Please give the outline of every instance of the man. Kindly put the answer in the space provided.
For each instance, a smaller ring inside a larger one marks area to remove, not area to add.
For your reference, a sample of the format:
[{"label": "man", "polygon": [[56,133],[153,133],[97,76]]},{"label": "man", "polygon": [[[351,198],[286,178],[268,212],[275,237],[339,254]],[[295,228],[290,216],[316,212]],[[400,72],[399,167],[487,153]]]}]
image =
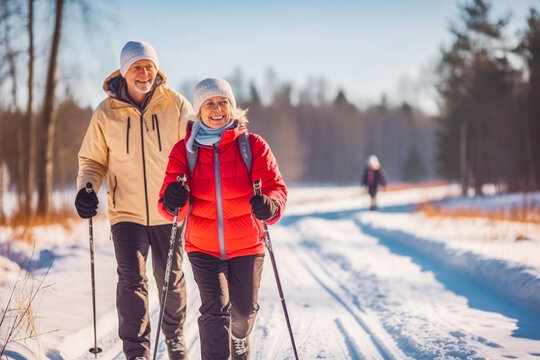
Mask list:
[{"label": "man", "polygon": [[[103,88],[108,96],[95,111],[79,152],[78,191],[75,202],[78,214],[84,219],[96,215],[98,203],[96,194],[106,176],[108,187],[108,207],[118,272],[117,295],[117,306],[119,321],[119,335],[123,342],[123,350],[128,360],[144,360],[150,358],[150,323],[148,305],[148,288],[146,272],[146,260],[151,246],[153,271],[161,298],[171,231],[171,224],[159,215],[156,206],[163,176],[172,147],[185,136],[186,116],[192,112],[192,106],[183,96],[166,87],[166,77],[159,69],[159,63],[154,49],[149,43],[129,41],[122,49],[120,59],[120,69],[114,72],[105,80]],[[186,303],[185,280],[181,268],[183,253],[177,241],[162,326],[171,360],[187,359],[187,350],[183,335]],[[92,183],[94,191],[87,193],[85,187],[87,183]]]}]

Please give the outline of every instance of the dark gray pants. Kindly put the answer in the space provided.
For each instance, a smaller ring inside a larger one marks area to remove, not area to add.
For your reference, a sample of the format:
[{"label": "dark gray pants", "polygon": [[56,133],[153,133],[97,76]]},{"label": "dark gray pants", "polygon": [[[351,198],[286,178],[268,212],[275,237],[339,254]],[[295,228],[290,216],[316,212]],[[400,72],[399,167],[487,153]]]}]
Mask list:
[{"label": "dark gray pants", "polygon": [[[172,225],[146,226],[128,222],[116,223],[111,227],[117,263],[118,280],[116,301],[119,320],[119,336],[123,342],[123,350],[128,360],[140,356],[150,356],[150,325],[148,301],[148,279],[146,275],[146,262],[150,246],[152,250],[152,256],[153,272],[161,299]],[[162,326],[163,332],[167,338],[182,335],[185,318],[186,300],[185,279],[181,268],[183,253],[178,240],[180,231],[178,231],[175,251],[172,266],[167,297]]]},{"label": "dark gray pants", "polygon": [[259,307],[257,302],[264,259],[264,255],[243,256],[226,260],[222,260],[207,254],[191,251],[188,255],[199,290],[202,304],[200,308],[201,315],[198,320],[201,346],[201,360],[228,360],[230,355],[230,333],[238,338],[243,338],[249,335],[253,327]]}]

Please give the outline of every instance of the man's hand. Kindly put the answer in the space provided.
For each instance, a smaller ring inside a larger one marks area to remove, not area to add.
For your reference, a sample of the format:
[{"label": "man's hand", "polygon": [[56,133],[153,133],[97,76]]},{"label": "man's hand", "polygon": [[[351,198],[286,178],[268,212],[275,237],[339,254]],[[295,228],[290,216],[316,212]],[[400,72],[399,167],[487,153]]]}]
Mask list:
[{"label": "man's hand", "polygon": [[97,214],[97,210],[99,201],[96,194],[93,190],[89,192],[87,192],[86,188],[82,188],[76,195],[75,204],[76,210],[80,217],[84,219],[93,217]]},{"label": "man's hand", "polygon": [[271,198],[265,195],[255,195],[250,199],[250,203],[252,208],[252,211],[256,218],[260,220],[266,220],[270,219],[276,215],[278,208],[277,206]]}]

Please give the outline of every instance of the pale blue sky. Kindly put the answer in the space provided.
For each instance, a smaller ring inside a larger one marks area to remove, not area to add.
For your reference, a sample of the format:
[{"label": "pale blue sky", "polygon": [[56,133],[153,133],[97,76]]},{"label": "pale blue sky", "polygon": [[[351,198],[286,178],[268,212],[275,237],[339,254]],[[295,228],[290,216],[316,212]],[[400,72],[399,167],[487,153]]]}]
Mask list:
[{"label": "pale blue sky", "polygon": [[[388,94],[389,100],[396,102],[405,99],[431,112],[435,110],[434,93],[429,86],[430,70],[438,58],[440,45],[450,44],[449,23],[457,20],[458,8],[464,1],[449,0],[369,1],[360,0],[352,1],[219,1],[192,2],[180,1],[138,1],[115,1],[112,5],[98,4],[104,19],[100,28],[88,42],[91,46],[84,46],[71,35],[65,42],[69,59],[78,57],[84,65],[81,74],[82,83],[76,92],[78,100],[94,106],[104,97],[101,87],[104,77],[119,66],[119,54],[122,47],[128,40],[144,40],[153,44],[157,52],[161,68],[167,76],[171,87],[178,90],[186,80],[195,82],[206,77],[229,77],[237,67],[242,70],[245,79],[254,81],[262,92],[268,68],[273,68],[280,82],[293,82],[297,89],[305,87],[308,79],[323,77],[328,81],[328,97],[334,97],[338,87],[343,87],[349,99],[360,105],[380,100],[382,92]],[[525,27],[525,16],[532,5],[540,10],[540,0],[494,0],[493,4],[494,16],[513,12],[509,35],[514,36],[516,29]]]}]

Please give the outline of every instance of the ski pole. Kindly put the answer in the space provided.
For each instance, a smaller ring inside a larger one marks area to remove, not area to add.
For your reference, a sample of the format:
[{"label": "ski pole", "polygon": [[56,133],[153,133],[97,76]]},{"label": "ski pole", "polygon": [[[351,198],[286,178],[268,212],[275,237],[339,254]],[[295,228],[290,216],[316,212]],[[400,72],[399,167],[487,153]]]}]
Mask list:
[{"label": "ski pole", "polygon": [[[281,302],[289,333],[294,354],[296,360],[298,360],[298,356],[296,347],[291,326],[281,284],[274,255],[270,237],[268,227],[266,221],[262,220],[262,224],[264,232],[264,236],[265,244],[269,252],[270,257],[274,273]],[[253,184],[254,194],[256,196],[261,196],[261,191],[262,183],[261,179],[257,179]]]},{"label": "ski pole", "polygon": [[[93,313],[94,339],[94,347],[90,348],[89,351],[94,354],[96,358],[98,353],[102,352],[101,348],[97,347],[97,338],[96,321],[95,286],[94,260],[94,252],[93,229],[93,219],[91,216],[89,219],[89,240],[90,252],[91,274],[92,297]],[[89,193],[93,192],[92,184],[88,182],[86,185],[86,192]]]},{"label": "ski pole", "polygon": [[[156,359],[159,341],[160,331],[162,323],[168,290],[173,257],[176,240],[178,217],[179,208],[175,208],[172,229],[170,239],[170,244],[168,254],[164,279],[164,283],[162,289],[162,295],[160,303],[160,313],[159,317],[154,351],[153,360]],[[183,186],[185,186],[186,178],[185,174],[183,173],[178,176],[176,180]],[[189,188],[186,189],[189,191]]]}]

